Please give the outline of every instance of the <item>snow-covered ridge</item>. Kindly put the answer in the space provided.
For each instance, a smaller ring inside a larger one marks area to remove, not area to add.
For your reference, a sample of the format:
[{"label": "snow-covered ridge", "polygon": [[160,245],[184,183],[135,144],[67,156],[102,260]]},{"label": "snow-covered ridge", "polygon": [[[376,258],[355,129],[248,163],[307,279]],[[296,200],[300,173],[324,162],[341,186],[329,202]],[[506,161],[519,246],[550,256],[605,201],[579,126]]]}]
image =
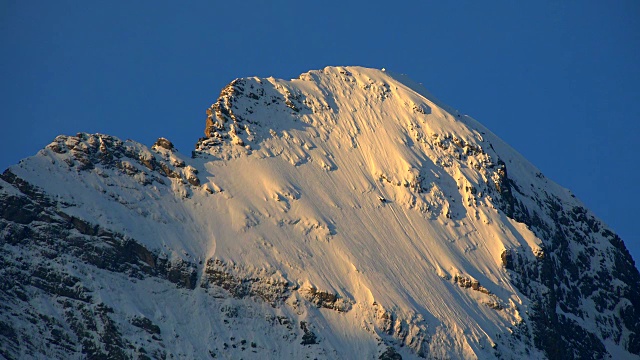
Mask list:
[{"label": "snow-covered ridge", "polygon": [[[290,81],[247,77],[230,82],[207,112],[205,134],[191,154],[180,154],[166,138],[150,147],[100,134],[61,136],[36,155],[7,170],[0,185],[4,209],[0,229],[6,269],[20,268],[24,277],[43,273],[42,268],[7,260],[22,256],[27,264],[43,261],[49,271],[60,275],[40,285],[18,283],[1,294],[13,307],[47,314],[68,338],[69,350],[45,343],[29,348],[30,354],[73,354],[88,347],[96,354],[107,351],[107,343],[90,334],[87,340],[65,324],[80,320],[87,306],[120,332],[112,346],[126,357],[140,353],[134,343],[149,336],[159,354],[193,357],[217,357],[296,358],[311,355],[320,358],[451,358],[580,357],[640,354],[640,277],[622,241],[565,189],[550,181],[520,155],[475,120],[438,102],[423,88],[402,75],[359,67],[326,67]],[[74,316],[63,317],[64,302],[43,306],[75,292],[48,287],[62,277],[83,296],[71,297]],[[116,259],[112,266],[80,251],[83,244]],[[0,324],[16,322],[13,333],[26,334],[34,330],[3,313]],[[168,340],[166,333],[177,335],[188,340]],[[218,315],[205,319],[197,315],[214,311]],[[244,334],[245,344],[234,342],[238,334]],[[186,305],[177,310],[171,300]]]}]

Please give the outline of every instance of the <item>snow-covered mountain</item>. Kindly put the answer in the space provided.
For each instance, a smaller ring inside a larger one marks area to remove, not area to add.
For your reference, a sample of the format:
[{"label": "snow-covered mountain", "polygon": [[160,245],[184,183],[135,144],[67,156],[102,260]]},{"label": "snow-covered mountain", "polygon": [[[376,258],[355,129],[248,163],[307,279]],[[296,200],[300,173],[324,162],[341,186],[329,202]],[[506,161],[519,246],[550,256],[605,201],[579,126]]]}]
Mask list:
[{"label": "snow-covered mountain", "polygon": [[420,85],[399,74],[359,67],[328,67],[288,81],[271,78],[243,78],[230,83],[207,112],[205,135],[191,152],[180,152],[166,139],[159,139],[152,147],[102,134],[61,135],[37,154],[4,171],[0,183],[0,357],[8,359],[42,358],[277,359],[489,359],[493,358],[614,359],[640,358],[640,275],[622,240],[568,191],[548,179],[528,161],[475,120],[440,103]]}]

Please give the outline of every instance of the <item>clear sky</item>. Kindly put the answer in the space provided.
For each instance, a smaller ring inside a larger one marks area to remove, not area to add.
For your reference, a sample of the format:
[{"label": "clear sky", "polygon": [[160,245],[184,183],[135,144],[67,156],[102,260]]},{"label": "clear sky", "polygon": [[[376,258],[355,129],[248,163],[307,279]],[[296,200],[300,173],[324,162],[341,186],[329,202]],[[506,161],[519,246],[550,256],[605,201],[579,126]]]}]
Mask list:
[{"label": "clear sky", "polygon": [[159,136],[167,137],[187,154],[204,131],[205,109],[216,99],[221,88],[234,78],[249,76],[294,78],[305,71],[331,65],[357,65],[387,69],[404,74],[423,84],[440,100],[477,119],[535,164],[548,177],[570,189],[622,237],[638,264],[640,257],[640,163],[640,1],[454,1],[252,1],[0,1],[0,169],[37,152],[59,134],[101,132],[151,145]]}]

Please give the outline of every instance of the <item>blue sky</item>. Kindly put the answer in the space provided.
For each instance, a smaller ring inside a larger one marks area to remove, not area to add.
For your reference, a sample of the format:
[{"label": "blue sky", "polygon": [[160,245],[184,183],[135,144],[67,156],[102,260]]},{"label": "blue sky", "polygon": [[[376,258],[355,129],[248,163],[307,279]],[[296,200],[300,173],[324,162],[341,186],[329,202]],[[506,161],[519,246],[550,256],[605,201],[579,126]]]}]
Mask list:
[{"label": "blue sky", "polygon": [[205,110],[216,98],[221,88],[236,77],[251,76],[293,78],[305,71],[331,65],[357,65],[387,69],[406,74],[427,87],[438,99],[476,118],[530,160],[550,178],[573,191],[592,210],[621,235],[636,260],[640,262],[640,201],[638,136],[640,128],[640,1],[499,1],[487,3],[474,1],[439,2],[425,1],[386,2],[368,1],[328,1],[311,3],[288,1],[191,1],[186,5],[169,1],[93,2],[63,1],[4,1],[0,1],[0,169],[35,153],[59,134],[74,134],[81,131],[105,133],[151,145],[160,135],[168,138],[187,154],[204,131]]}]

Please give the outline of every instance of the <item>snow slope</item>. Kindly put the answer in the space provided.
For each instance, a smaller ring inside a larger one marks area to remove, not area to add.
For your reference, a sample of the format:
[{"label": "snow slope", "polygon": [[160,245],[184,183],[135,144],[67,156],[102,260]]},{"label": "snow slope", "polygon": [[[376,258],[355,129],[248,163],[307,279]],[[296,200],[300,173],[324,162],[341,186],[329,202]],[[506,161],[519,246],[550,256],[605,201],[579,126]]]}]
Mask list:
[{"label": "snow slope", "polygon": [[[622,241],[567,190],[545,178],[534,166],[474,119],[438,102],[420,85],[399,74],[358,67],[328,67],[288,81],[271,78],[241,78],[228,85],[208,111],[205,132],[190,155],[178,152],[165,138],[150,147],[100,134],[60,136],[36,155],[6,170],[1,185],[5,210],[1,228],[5,273],[34,277],[37,262],[46,263],[46,271],[70,278],[77,298],[50,287],[61,280],[46,278],[48,286],[15,280],[2,292],[10,305],[0,313],[0,324],[16,335],[3,337],[4,357],[81,357],[82,353],[127,357],[312,358],[496,358],[532,358],[637,357],[640,350],[640,277]],[[23,346],[28,333],[54,326],[28,320],[31,313],[50,318],[65,336],[66,347],[47,340],[30,338],[31,346]],[[103,325],[73,327],[88,309]],[[108,342],[103,332],[112,322],[116,341]],[[114,255],[114,261],[98,261],[100,253]]]}]

